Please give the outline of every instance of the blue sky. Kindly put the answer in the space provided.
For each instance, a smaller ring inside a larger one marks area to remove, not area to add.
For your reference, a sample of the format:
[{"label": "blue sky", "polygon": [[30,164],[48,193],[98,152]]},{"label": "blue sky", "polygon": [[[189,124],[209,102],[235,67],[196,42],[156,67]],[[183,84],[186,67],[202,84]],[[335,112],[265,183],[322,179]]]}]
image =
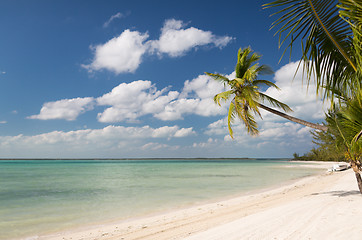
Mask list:
[{"label": "blue sky", "polygon": [[263,89],[269,94],[290,105],[294,111],[292,115],[315,122],[323,122],[323,103],[316,98],[313,85],[308,91],[299,73],[292,82],[300,52],[296,48],[290,60],[287,56],[279,63],[282,50],[278,50],[278,37],[269,29],[274,18],[269,17],[271,10],[262,10],[263,1],[132,1],[30,1],[0,1],[0,103],[0,158],[91,157],[117,158],[132,157],[289,157],[295,152],[304,153],[313,147],[309,129],[263,112],[263,121],[259,120],[260,136],[251,138],[237,122],[234,127],[235,141],[229,138],[225,120],[227,105],[218,108],[212,101],[212,97],[224,88],[206,76],[203,72],[216,72],[228,75],[233,73],[238,49],[249,46],[262,56],[261,63],[272,67],[276,74],[262,77],[277,83],[282,90]]}]

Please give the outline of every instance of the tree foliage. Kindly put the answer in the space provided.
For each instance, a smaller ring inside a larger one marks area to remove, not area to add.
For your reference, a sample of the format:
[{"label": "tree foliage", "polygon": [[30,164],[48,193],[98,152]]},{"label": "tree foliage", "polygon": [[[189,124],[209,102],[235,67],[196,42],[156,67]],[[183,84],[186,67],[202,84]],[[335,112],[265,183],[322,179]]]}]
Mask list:
[{"label": "tree foliage", "polygon": [[267,101],[273,106],[277,107],[285,111],[291,111],[289,106],[275,99],[260,92],[260,88],[264,86],[278,88],[274,83],[267,80],[258,79],[259,74],[265,74],[272,73],[272,71],[267,65],[259,65],[258,62],[261,56],[253,52],[250,47],[243,49],[239,49],[237,56],[237,63],[235,67],[235,79],[229,79],[223,75],[205,72],[208,75],[225,85],[223,86],[230,88],[230,90],[215,95],[214,100],[218,105],[231,99],[228,112],[228,127],[230,135],[233,139],[233,134],[232,125],[235,121],[237,119],[241,120],[250,135],[257,135],[259,132],[257,123],[255,119],[255,115],[261,116],[259,108],[261,102]]},{"label": "tree foliage", "polygon": [[302,53],[301,62],[307,81],[315,78],[317,86],[317,93],[323,92],[324,98],[333,101],[338,93],[338,100],[355,97],[355,89],[361,88],[362,58],[361,52],[362,42],[362,37],[361,33],[362,25],[362,6],[361,1],[349,0],[278,0],[264,5],[265,8],[276,7],[280,9],[272,15],[279,15],[280,17],[273,23],[272,28],[280,27],[276,32],[279,36],[280,42],[280,46],[284,43],[289,43],[285,49],[292,51],[293,45],[301,39],[302,43]]}]

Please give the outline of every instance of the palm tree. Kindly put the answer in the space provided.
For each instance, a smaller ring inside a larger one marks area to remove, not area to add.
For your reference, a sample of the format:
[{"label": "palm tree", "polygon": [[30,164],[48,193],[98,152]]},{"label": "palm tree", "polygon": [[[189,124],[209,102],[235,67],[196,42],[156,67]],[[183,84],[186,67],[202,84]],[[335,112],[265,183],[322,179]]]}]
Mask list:
[{"label": "palm tree", "polygon": [[264,65],[259,66],[257,62],[261,57],[257,54],[252,52],[249,46],[248,48],[243,49],[239,49],[237,59],[235,70],[236,77],[231,80],[221,74],[205,73],[232,89],[215,95],[214,99],[215,103],[221,105],[221,100],[226,101],[231,98],[228,114],[228,126],[230,135],[233,139],[233,132],[231,126],[237,116],[244,124],[248,132],[252,135],[256,135],[259,133],[258,128],[254,115],[258,115],[261,117],[259,108],[261,108],[272,113],[285,118],[294,122],[302,124],[306,126],[321,130],[326,131],[328,127],[308,122],[294,117],[293,117],[264,105],[265,100],[273,106],[281,109],[286,112],[291,111],[289,106],[259,91],[261,86],[273,87],[279,89],[275,84],[267,80],[257,80],[258,74],[267,73],[273,73],[268,66]]},{"label": "palm tree", "polygon": [[362,92],[360,89],[358,97],[352,99],[346,102],[341,108],[339,116],[335,120],[337,126],[340,134],[346,147],[346,154],[345,152],[346,159],[350,161],[356,177],[359,189],[362,195],[362,180],[361,176],[362,166],[362,141],[360,137],[361,133],[360,129],[362,129]]},{"label": "palm tree", "polygon": [[325,99],[329,99],[333,103],[335,98],[337,98],[341,107],[335,118],[331,120],[339,131],[340,136],[343,140],[342,142],[346,149],[346,159],[351,161],[351,164],[355,173],[360,191],[362,194],[362,180],[360,174],[362,169],[361,164],[361,146],[360,139],[362,132],[362,93],[361,95],[362,83],[362,2],[354,0],[278,0],[264,5],[265,8],[274,7],[282,7],[274,14],[281,14],[281,17],[273,23],[272,28],[277,27],[281,27],[276,31],[280,38],[280,45],[289,40],[288,48],[291,50],[296,40],[302,40],[302,54],[301,63],[303,63],[303,69],[306,74],[308,81],[314,77],[317,84],[317,95],[322,90]]}]

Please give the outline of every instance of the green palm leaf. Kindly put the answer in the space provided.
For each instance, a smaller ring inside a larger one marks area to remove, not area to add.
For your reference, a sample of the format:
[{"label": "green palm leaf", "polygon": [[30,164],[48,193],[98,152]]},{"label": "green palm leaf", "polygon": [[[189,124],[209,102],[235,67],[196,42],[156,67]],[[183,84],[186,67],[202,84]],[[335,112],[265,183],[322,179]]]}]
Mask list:
[{"label": "green palm leaf", "polygon": [[286,112],[291,112],[293,111],[288,105],[281,102],[265,94],[261,93],[260,92],[260,97],[263,102],[266,101],[267,101],[274,107],[275,107],[279,108]]},{"label": "green palm leaf", "polygon": [[235,138],[233,136],[232,123],[234,123],[235,115],[235,106],[234,101],[235,100],[231,101],[229,108],[228,115],[228,120],[227,118],[228,123],[228,127],[229,133],[231,137],[231,138]]},{"label": "green palm leaf", "polygon": [[[357,68],[355,60],[352,55],[352,40],[353,33],[348,23],[339,16],[339,10],[336,6],[336,1],[332,0],[279,0],[264,5],[265,8],[274,7],[285,7],[275,14],[282,14],[279,19],[273,23],[272,28],[276,27],[280,27],[275,34],[279,34],[281,44],[289,39],[290,43],[286,48],[292,49],[294,42],[301,37],[302,41],[303,53],[302,57],[304,70],[309,80],[312,79],[312,75],[316,78],[317,86],[317,91],[325,89],[338,89],[343,92],[351,92],[351,79]],[[334,96],[330,91],[325,91],[323,96],[333,101]]]},{"label": "green palm leaf", "polygon": [[222,82],[224,85],[224,86],[229,84],[230,82],[230,80],[226,77],[220,74],[217,74],[205,72],[206,75],[211,76],[214,80]]},{"label": "green palm leaf", "polygon": [[254,80],[253,83],[254,86],[258,86],[259,87],[265,85],[269,87],[272,87],[278,90],[280,90],[280,88],[274,83],[270,81],[266,80]]},{"label": "green palm leaf", "polygon": [[234,91],[232,90],[228,90],[230,91],[226,91],[218,94],[214,96],[214,102],[218,104],[220,106],[221,106],[221,102],[220,102],[221,100],[226,101],[229,99],[232,94],[234,94]]}]

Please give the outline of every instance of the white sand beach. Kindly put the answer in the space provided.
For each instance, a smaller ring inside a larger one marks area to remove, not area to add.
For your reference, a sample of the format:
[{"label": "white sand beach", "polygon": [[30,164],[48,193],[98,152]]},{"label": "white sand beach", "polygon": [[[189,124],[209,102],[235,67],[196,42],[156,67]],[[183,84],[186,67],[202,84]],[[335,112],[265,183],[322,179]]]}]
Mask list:
[{"label": "white sand beach", "polygon": [[[38,239],[56,239],[63,240],[76,239],[89,240],[93,239],[110,240],[152,239],[157,240],[184,239],[192,240],[243,239],[362,239],[362,196],[359,192],[353,171],[350,169],[342,172],[327,173],[316,176],[304,178],[292,183],[288,183],[283,186],[229,199],[152,216],[115,223],[110,223],[99,226],[93,226],[88,228],[71,230],[51,235],[38,237]],[[318,163],[314,167],[326,168],[331,167],[333,163]]]}]

